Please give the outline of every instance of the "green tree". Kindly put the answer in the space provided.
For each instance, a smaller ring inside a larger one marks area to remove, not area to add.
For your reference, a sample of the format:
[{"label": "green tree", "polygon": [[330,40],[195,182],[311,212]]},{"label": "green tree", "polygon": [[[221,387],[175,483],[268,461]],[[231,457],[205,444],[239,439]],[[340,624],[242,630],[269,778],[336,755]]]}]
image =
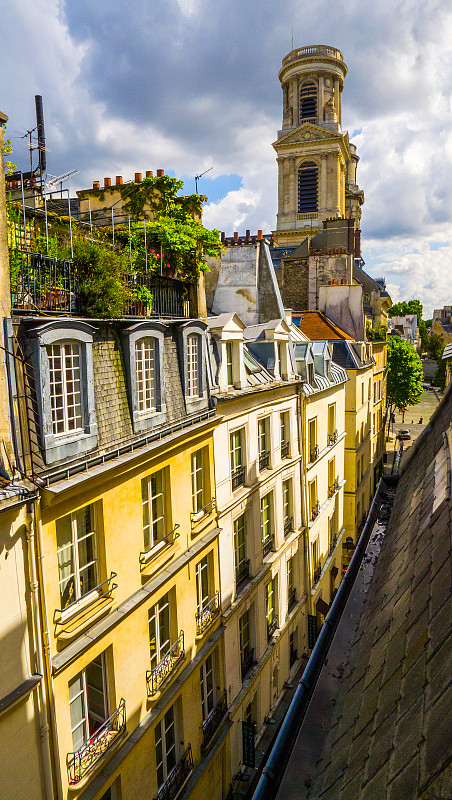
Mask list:
[{"label": "green tree", "polygon": [[429,337],[427,345],[427,350],[431,358],[437,361],[441,359],[445,344],[441,336],[433,332]]},{"label": "green tree", "polygon": [[438,387],[442,390],[444,390],[446,383],[446,360],[441,359],[436,363],[438,364],[437,369],[432,379],[433,386]]},{"label": "green tree", "polygon": [[421,353],[428,349],[428,332],[426,322],[422,319],[423,307],[419,300],[414,299],[407,301],[402,301],[393,305],[388,312],[389,317],[400,316],[405,316],[409,314],[416,314],[419,331],[420,341],[421,339],[420,346]]},{"label": "green tree", "polygon": [[406,340],[392,335],[388,340],[387,398],[391,414],[396,407],[400,411],[408,406],[419,403],[422,395],[422,388],[423,372],[421,359],[411,345]]}]

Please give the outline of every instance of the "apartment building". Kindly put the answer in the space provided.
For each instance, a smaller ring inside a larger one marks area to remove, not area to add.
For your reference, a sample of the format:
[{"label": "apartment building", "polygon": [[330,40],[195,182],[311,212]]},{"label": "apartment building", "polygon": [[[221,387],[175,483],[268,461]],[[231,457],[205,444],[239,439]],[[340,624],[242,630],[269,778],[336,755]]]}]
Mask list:
[{"label": "apartment building", "polygon": [[219,535],[222,617],[225,628],[224,640],[228,706],[232,725],[230,737],[231,773],[235,775],[242,762],[242,739],[241,722],[253,723],[259,740],[292,672],[297,669],[298,659],[307,647],[307,601],[305,528],[301,493],[300,402],[301,382],[294,370],[288,324],[282,319],[246,327],[236,313],[225,313],[208,318],[212,347],[211,363],[217,409],[222,421],[214,430],[214,446]]},{"label": "apartment building", "polygon": [[372,454],[373,472],[371,484],[371,492],[373,494],[383,473],[383,456],[385,452],[386,390],[387,354],[387,346],[386,341],[372,341],[372,355],[374,360],[373,377],[372,430]]}]

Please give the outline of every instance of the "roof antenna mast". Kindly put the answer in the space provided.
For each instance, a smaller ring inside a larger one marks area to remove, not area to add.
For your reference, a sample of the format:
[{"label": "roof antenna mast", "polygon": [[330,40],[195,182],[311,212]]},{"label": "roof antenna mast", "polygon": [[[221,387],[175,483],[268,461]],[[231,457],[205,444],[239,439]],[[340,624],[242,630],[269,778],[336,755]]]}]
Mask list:
[{"label": "roof antenna mast", "polygon": [[209,168],[202,173],[195,176],[195,193],[198,194],[198,181],[200,178],[201,177],[209,171],[213,169],[213,166]]}]

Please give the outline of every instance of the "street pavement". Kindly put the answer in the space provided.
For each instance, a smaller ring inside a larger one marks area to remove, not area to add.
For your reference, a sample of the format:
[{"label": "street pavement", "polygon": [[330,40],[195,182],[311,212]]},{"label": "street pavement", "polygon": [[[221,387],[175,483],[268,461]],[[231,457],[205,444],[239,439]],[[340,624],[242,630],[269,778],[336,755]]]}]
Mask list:
[{"label": "street pavement", "polygon": [[[391,434],[389,439],[386,443],[386,448],[388,455],[388,471],[391,470],[393,462],[393,453],[397,450],[399,442],[396,437],[397,433],[402,429],[408,429],[411,435],[411,439],[403,442],[404,446],[404,452],[402,460],[402,466],[407,453],[412,445],[426,426],[442,397],[442,393],[427,390],[423,392],[419,405],[408,406],[404,416],[404,422],[402,412],[395,411],[395,423],[391,425]],[[419,422],[422,417],[422,423]]]}]

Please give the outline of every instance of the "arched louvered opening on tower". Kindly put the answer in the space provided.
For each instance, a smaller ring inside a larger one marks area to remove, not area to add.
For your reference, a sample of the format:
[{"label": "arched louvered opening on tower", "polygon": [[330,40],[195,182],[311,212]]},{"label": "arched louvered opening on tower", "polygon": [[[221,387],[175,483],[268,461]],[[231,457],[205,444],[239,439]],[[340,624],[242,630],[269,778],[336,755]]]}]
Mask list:
[{"label": "arched louvered opening on tower", "polygon": [[300,120],[311,119],[316,119],[317,115],[317,88],[315,84],[311,82],[302,85],[300,91]]},{"label": "arched louvered opening on tower", "polygon": [[305,162],[299,167],[298,174],[298,213],[306,213],[318,211],[318,166],[313,162]]}]

